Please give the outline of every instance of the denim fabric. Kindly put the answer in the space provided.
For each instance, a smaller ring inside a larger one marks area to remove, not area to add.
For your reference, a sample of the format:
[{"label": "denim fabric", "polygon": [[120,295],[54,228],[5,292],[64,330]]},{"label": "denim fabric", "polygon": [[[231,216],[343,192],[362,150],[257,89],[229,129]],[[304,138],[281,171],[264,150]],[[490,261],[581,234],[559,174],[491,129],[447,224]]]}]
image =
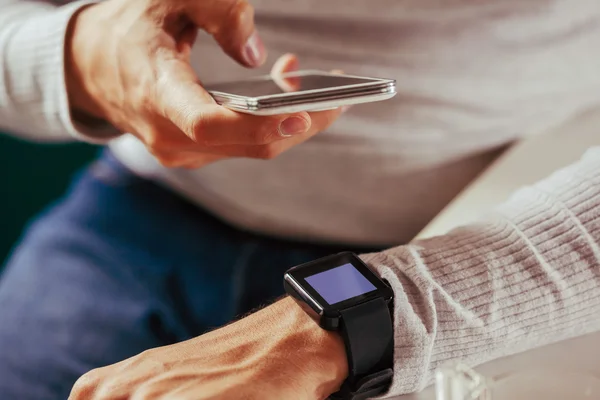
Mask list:
[{"label": "denim fabric", "polygon": [[76,379],[88,370],[113,363],[150,348],[188,339],[227,322],[282,295],[282,274],[288,267],[345,249],[279,240],[237,230],[152,182],[133,175],[107,151],[99,159],[76,178],[66,197],[34,221],[9,259],[6,270],[0,281],[0,400],[47,400],[65,399]]}]

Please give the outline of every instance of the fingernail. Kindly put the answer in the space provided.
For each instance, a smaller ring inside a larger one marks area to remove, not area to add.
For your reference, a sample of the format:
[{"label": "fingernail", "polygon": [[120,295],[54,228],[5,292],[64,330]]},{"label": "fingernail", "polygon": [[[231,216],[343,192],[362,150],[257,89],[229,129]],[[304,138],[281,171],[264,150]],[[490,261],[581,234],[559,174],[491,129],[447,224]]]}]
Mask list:
[{"label": "fingernail", "polygon": [[243,56],[246,63],[250,66],[255,67],[260,66],[264,62],[265,54],[265,50],[264,45],[258,33],[255,31],[250,37],[247,41],[243,49]]},{"label": "fingernail", "polygon": [[309,128],[309,124],[304,118],[298,117],[290,117],[285,120],[280,124],[279,131],[282,136],[288,137],[306,132]]},{"label": "fingernail", "polygon": [[342,106],[341,109],[341,113],[344,113],[348,111],[351,107],[351,105],[345,105],[347,106]]}]

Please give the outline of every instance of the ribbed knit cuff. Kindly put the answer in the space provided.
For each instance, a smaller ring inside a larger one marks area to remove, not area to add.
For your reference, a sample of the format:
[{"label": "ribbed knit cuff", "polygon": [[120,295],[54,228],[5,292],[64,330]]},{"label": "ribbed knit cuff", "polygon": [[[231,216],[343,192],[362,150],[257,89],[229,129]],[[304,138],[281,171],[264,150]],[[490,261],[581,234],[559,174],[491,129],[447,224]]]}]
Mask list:
[{"label": "ribbed knit cuff", "polygon": [[9,55],[13,60],[11,66],[23,66],[24,72],[18,77],[17,84],[13,87],[12,96],[22,114],[41,119],[37,123],[44,123],[48,125],[45,130],[52,136],[46,139],[59,139],[63,136],[69,135],[80,140],[95,143],[104,143],[120,134],[117,130],[108,124],[100,126],[85,126],[73,120],[68,98],[65,75],[65,39],[68,26],[73,15],[84,6],[95,3],[92,1],[78,1],[58,8],[33,14],[26,19],[25,23],[14,27],[17,31],[12,35],[9,45]]},{"label": "ribbed knit cuff", "polygon": [[446,235],[420,241],[380,253],[363,256],[395,289],[395,375],[390,395],[417,391],[430,383],[436,368],[449,361],[458,359],[470,365],[475,365],[497,358],[591,332],[600,330],[600,172],[600,149],[588,153],[581,161],[530,187],[522,189],[483,222],[456,229]]}]

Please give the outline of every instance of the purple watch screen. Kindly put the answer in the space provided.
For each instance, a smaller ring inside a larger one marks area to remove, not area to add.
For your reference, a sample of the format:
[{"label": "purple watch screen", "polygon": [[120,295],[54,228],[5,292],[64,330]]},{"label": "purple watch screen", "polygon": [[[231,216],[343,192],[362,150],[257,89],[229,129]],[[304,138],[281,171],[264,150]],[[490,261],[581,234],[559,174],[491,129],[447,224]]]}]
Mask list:
[{"label": "purple watch screen", "polygon": [[349,263],[305,278],[305,279],[318,293],[322,297],[331,305],[375,290],[377,288],[359,272],[352,264]]}]

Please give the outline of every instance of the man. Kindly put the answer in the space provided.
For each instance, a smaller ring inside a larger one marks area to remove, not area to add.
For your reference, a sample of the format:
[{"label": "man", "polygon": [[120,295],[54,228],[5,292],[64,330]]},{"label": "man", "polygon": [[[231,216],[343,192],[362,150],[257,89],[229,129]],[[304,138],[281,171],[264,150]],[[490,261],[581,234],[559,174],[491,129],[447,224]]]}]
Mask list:
[{"label": "man", "polygon": [[[122,360],[146,349],[191,338],[281,294],[281,273],[292,265],[351,247],[358,251],[406,242],[494,157],[494,151],[523,132],[539,132],[598,102],[598,58],[590,57],[600,38],[597,25],[586,22],[600,11],[593,1],[577,8],[562,1],[461,3],[393,2],[292,2],[256,1],[262,34],[273,53],[296,52],[305,66],[398,78],[401,93],[392,101],[355,108],[327,132],[268,162],[239,159],[208,163],[227,156],[272,158],[326,126],[336,115],[300,115],[300,135],[279,128],[290,116],[258,123],[211,106],[186,64],[190,56],[201,80],[223,80],[247,75],[224,61],[204,37],[190,53],[196,25],[204,28],[245,65],[264,60],[260,43],[247,27],[231,42],[214,19],[181,18],[183,8],[164,6],[180,2],[110,1],[81,10],[80,3],[57,9],[37,3],[4,0],[0,5],[2,18],[3,78],[0,120],[5,127],[40,139],[66,138],[68,132],[91,141],[105,141],[123,131],[134,133],[111,141],[110,151],[74,184],[68,197],[31,227],[11,259],[0,287],[0,311],[7,322],[0,329],[0,394],[22,398],[63,398],[76,378],[87,370]],[[580,315],[596,308],[576,295],[582,275],[593,294],[597,264],[590,258],[596,242],[593,217],[579,211],[579,190],[557,202],[541,201],[536,193],[524,196],[514,208],[536,213],[523,221],[518,210],[503,219],[416,247],[402,247],[367,259],[396,289],[396,344],[407,351],[398,352],[392,394],[421,388],[436,364],[454,355],[474,362],[573,335],[560,299],[571,299]],[[539,238],[536,230],[549,220],[589,241],[565,254],[580,263],[548,263],[542,255],[564,242],[562,231]],[[556,284],[556,297],[548,295],[542,281],[554,282],[564,268],[576,271]],[[231,3],[222,14],[249,18],[245,12],[227,13],[244,3]],[[503,270],[490,268],[504,257],[516,261]],[[555,217],[552,210],[566,201],[568,210]],[[68,72],[66,86],[56,82],[64,68]],[[471,343],[456,342],[460,334],[474,337]],[[156,159],[165,164],[199,169],[162,168]],[[582,331],[597,329],[592,318]],[[522,285],[512,285],[514,277],[524,277]],[[519,317],[547,309],[532,319]],[[530,303],[520,294],[531,289]],[[523,343],[515,347],[514,333]]]}]

